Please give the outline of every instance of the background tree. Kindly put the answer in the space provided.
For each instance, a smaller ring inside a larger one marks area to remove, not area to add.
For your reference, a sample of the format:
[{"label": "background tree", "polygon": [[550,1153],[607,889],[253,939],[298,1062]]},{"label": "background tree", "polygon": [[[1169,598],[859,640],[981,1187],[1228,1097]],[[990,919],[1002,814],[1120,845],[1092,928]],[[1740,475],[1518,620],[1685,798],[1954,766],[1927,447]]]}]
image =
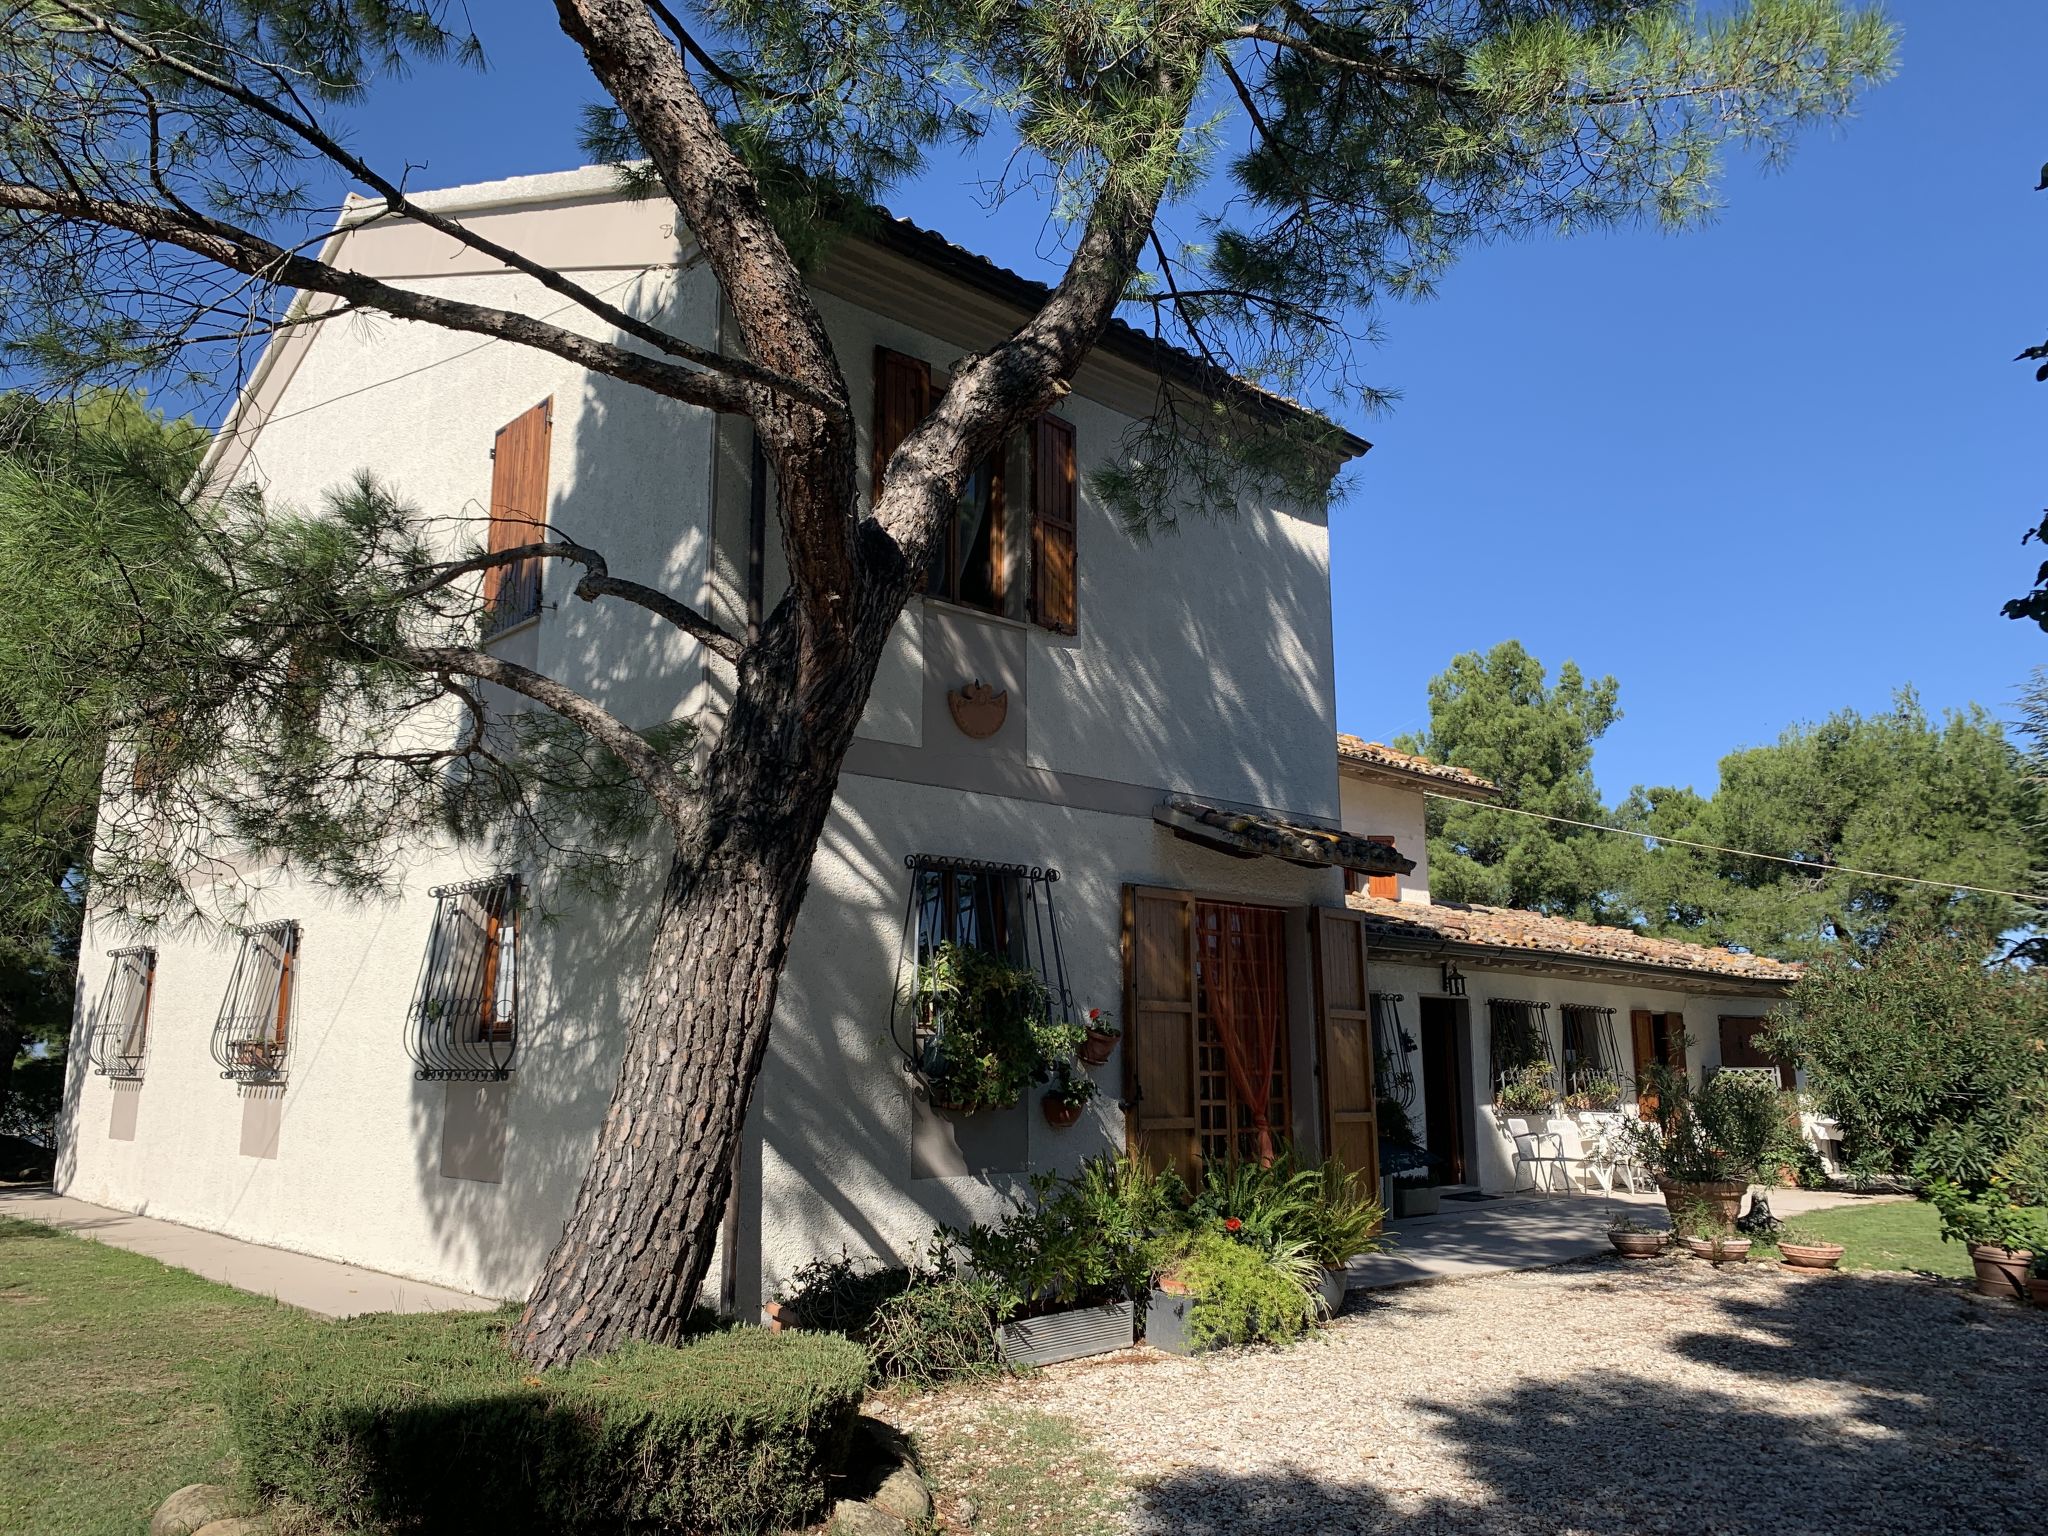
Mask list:
[{"label": "background tree", "polygon": [[2018,752],[1984,710],[1973,706],[1932,723],[1911,690],[1900,691],[1890,712],[1867,717],[1846,709],[1817,725],[1792,726],[1773,745],[1739,750],[1721,759],[1718,789],[1708,798],[1689,789],[1637,788],[1620,812],[1620,820],[1652,834],[1796,858],[1816,868],[1664,845],[1637,852],[1625,865],[1626,888],[1650,932],[1794,958],[1824,953],[1842,940],[1868,950],[1904,927],[1955,932],[1984,955],[2008,932],[2034,920],[2031,911],[2014,900],[1820,869],[1827,864],[2010,891],[2029,891],[2040,799]]},{"label": "background tree", "polygon": [[[137,366],[222,366],[260,332],[364,310],[525,345],[683,404],[750,420],[768,467],[791,586],[751,640],[735,635],[557,531],[501,555],[451,554],[446,534],[338,461],[329,506],[297,513],[221,487],[60,500],[85,549],[18,540],[64,573],[50,610],[23,612],[0,681],[46,730],[113,729],[144,768],[114,816],[116,860],[96,871],[104,900],[146,906],[177,897],[180,857],[270,850],[348,884],[388,879],[394,840],[442,814],[436,785],[531,783],[538,749],[638,784],[673,862],[610,1104],[575,1206],[513,1338],[534,1364],[562,1362],[633,1338],[675,1339],[706,1272],[809,863],[885,643],[976,460],[1053,403],[1120,308],[1208,361],[1206,388],[1165,390],[1097,491],[1140,528],[1261,498],[1321,495],[1329,461],[1227,373],[1327,401],[1349,392],[1349,345],[1383,297],[1423,291],[1468,242],[1650,217],[1681,226],[1705,213],[1722,144],[1782,153],[1801,124],[1842,114],[1894,56],[1889,24],[1835,0],[1751,0],[1702,15],[1670,0],[1453,0],[1446,3],[852,0],[823,9],[757,0],[555,0],[596,81],[590,140],[635,191],[669,201],[735,320],[730,351],[702,347],[408,198],[399,172],[367,165],[347,147],[349,113],[375,109],[378,80],[422,58],[481,59],[468,8],[447,0],[41,0],[0,14],[0,259],[9,275],[0,321],[16,358],[61,381]],[[1010,338],[957,363],[932,415],[895,450],[870,501],[845,375],[799,265],[949,133],[1001,135],[1063,240],[1064,272]],[[731,673],[730,701],[693,784],[668,750],[560,681],[496,657],[477,643],[478,572],[529,557],[577,566],[580,599],[639,604],[694,638]],[[378,282],[317,255],[336,180],[541,285],[571,323]],[[562,723],[540,741],[493,727],[478,685],[507,688]],[[106,567],[145,555],[126,593]]]},{"label": "background tree", "polygon": [[[1591,770],[1595,742],[1620,718],[1617,682],[1611,675],[1589,682],[1569,660],[1549,685],[1543,665],[1512,639],[1484,653],[1461,653],[1429,684],[1430,724],[1426,732],[1399,739],[1400,747],[1480,773],[1501,786],[1503,806],[1596,824],[1607,819]],[[1610,835],[1533,819],[1491,806],[1432,798],[1427,813],[1432,894],[1440,899],[1526,908],[1582,920],[1626,925],[1631,913],[1613,894],[1618,848]]]},{"label": "background tree", "polygon": [[[2044,629],[2048,629],[2048,561],[2043,561],[2037,569],[2032,588],[2029,592],[2004,604],[2002,612],[2009,618],[2034,621]],[[2037,364],[2034,375],[2035,382],[2048,382],[2048,340],[2025,347],[2015,360]],[[2048,514],[2044,514],[2043,520],[2023,536],[2022,544],[2037,539],[2048,545]],[[2036,191],[2048,191],[2048,164],[2044,164]]]}]

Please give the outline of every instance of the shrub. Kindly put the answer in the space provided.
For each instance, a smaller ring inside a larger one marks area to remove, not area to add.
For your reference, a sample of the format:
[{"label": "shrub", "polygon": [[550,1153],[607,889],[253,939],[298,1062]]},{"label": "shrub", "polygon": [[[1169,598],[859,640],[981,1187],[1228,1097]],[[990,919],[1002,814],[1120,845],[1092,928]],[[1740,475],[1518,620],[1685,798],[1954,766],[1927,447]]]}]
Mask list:
[{"label": "shrub", "polygon": [[1086,1034],[1081,1028],[1053,1020],[1051,995],[1038,972],[990,952],[948,941],[939,945],[918,975],[913,1005],[932,1031],[919,1064],[935,1104],[967,1112],[1015,1105],[1030,1085],[1047,1080],[1055,1063],[1070,1056]]},{"label": "shrub", "polygon": [[843,1463],[866,1384],[868,1359],[858,1346],[832,1334],[735,1329],[707,1334],[675,1349],[636,1344],[604,1357],[535,1376],[505,1349],[508,1315],[430,1314],[355,1318],[267,1348],[243,1369],[230,1395],[230,1417],[248,1494],[263,1499],[288,1497],[340,1528],[442,1533],[768,1532],[806,1524],[825,1512],[827,1480]]},{"label": "shrub", "polygon": [[1754,1180],[1782,1131],[1777,1089],[1769,1082],[1742,1072],[1721,1072],[1695,1091],[1687,1075],[1658,1064],[1647,1071],[1645,1084],[1657,1103],[1650,1119],[1631,1118],[1622,1123],[1621,1134],[1630,1154],[1660,1180],[1674,1185]]},{"label": "shrub", "polygon": [[784,1319],[796,1327],[840,1333],[863,1346],[871,1357],[871,1381],[877,1385],[904,1383],[921,1387],[999,1367],[992,1320],[993,1288],[987,1281],[967,1279],[956,1272],[943,1244],[936,1244],[926,1266],[916,1269],[856,1259],[843,1250],[838,1256],[813,1260],[795,1273],[793,1288],[782,1298]]},{"label": "shrub", "polygon": [[1195,1303],[1188,1311],[1188,1338],[1194,1348],[1288,1342],[1304,1337],[1316,1318],[1316,1302],[1309,1288],[1314,1282],[1315,1263],[1297,1246],[1274,1253],[1216,1232],[1207,1231],[1194,1234],[1173,1266],[1174,1277]]}]

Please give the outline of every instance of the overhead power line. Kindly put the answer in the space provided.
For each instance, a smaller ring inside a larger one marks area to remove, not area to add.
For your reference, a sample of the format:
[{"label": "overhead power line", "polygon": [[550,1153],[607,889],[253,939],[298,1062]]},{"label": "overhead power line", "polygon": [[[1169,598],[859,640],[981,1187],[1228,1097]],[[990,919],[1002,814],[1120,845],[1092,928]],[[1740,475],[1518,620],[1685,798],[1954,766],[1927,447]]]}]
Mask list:
[{"label": "overhead power line", "polygon": [[[1495,803],[1484,808],[1551,823],[1612,833],[1643,841],[1778,863],[1804,870],[1836,873],[1963,892],[1999,896],[2034,904],[2048,902],[2042,894],[2019,892],[1936,879],[1898,874],[1723,846],[1617,826],[1545,814]],[[1424,790],[1425,797],[1471,804],[1467,797]]]}]

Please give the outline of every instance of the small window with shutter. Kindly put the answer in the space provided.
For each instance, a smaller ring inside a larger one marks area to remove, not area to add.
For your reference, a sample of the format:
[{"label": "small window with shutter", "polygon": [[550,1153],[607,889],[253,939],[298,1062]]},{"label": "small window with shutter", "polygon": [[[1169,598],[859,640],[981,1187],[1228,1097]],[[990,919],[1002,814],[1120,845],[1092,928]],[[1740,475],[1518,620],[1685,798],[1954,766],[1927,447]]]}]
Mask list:
[{"label": "small window with shutter", "polygon": [[246,1083],[271,1083],[283,1080],[289,1053],[299,927],[295,921],[287,920],[242,930],[242,945],[213,1031],[212,1054],[224,1077]]},{"label": "small window with shutter", "polygon": [[1033,427],[1032,563],[1032,618],[1036,624],[1059,633],[1076,634],[1078,617],[1077,514],[1074,428],[1059,417],[1041,416]]},{"label": "small window with shutter", "polygon": [[[546,537],[552,402],[549,398],[525,412],[497,432],[493,448],[488,552],[495,553],[538,542]],[[537,616],[541,607],[542,561],[529,557],[485,571],[483,633],[494,634]]]},{"label": "small window with shutter", "polygon": [[110,952],[111,965],[92,1042],[91,1055],[96,1071],[103,1075],[124,1079],[141,1079],[147,1052],[149,1018],[157,956],[153,947],[134,947]]},{"label": "small window with shutter", "polygon": [[420,1080],[502,1081],[511,1075],[519,1041],[518,942],[520,883],[516,875],[504,874],[461,885],[434,888],[437,908],[411,1010],[407,1045]]},{"label": "small window with shutter", "polygon": [[[1347,869],[1345,873],[1346,889],[1349,894],[1365,894],[1377,898],[1398,900],[1400,896],[1399,876],[1392,874],[1373,874]],[[1366,840],[1393,849],[1397,841],[1390,835],[1369,835]]]}]

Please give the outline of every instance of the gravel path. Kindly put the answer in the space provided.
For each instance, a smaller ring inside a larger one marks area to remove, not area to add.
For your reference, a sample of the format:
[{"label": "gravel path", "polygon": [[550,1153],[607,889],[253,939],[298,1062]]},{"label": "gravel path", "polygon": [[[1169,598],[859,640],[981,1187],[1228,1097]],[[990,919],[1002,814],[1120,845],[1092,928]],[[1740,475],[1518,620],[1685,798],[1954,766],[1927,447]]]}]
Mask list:
[{"label": "gravel path", "polygon": [[2048,1500],[2048,1314],[1976,1299],[1951,1286],[1902,1275],[1793,1276],[1777,1265],[1715,1269],[1690,1259],[1625,1266],[1613,1260],[1351,1298],[1354,1311],[1298,1348],[1181,1360],[1144,1352],[1053,1368],[1027,1380],[901,1402],[890,1415],[909,1428],[960,1431],[996,1405],[1024,1405],[1068,1418],[1099,1446],[1131,1487],[1126,1528],[1143,1536],[1350,1532],[1733,1536],[2029,1530]]}]

